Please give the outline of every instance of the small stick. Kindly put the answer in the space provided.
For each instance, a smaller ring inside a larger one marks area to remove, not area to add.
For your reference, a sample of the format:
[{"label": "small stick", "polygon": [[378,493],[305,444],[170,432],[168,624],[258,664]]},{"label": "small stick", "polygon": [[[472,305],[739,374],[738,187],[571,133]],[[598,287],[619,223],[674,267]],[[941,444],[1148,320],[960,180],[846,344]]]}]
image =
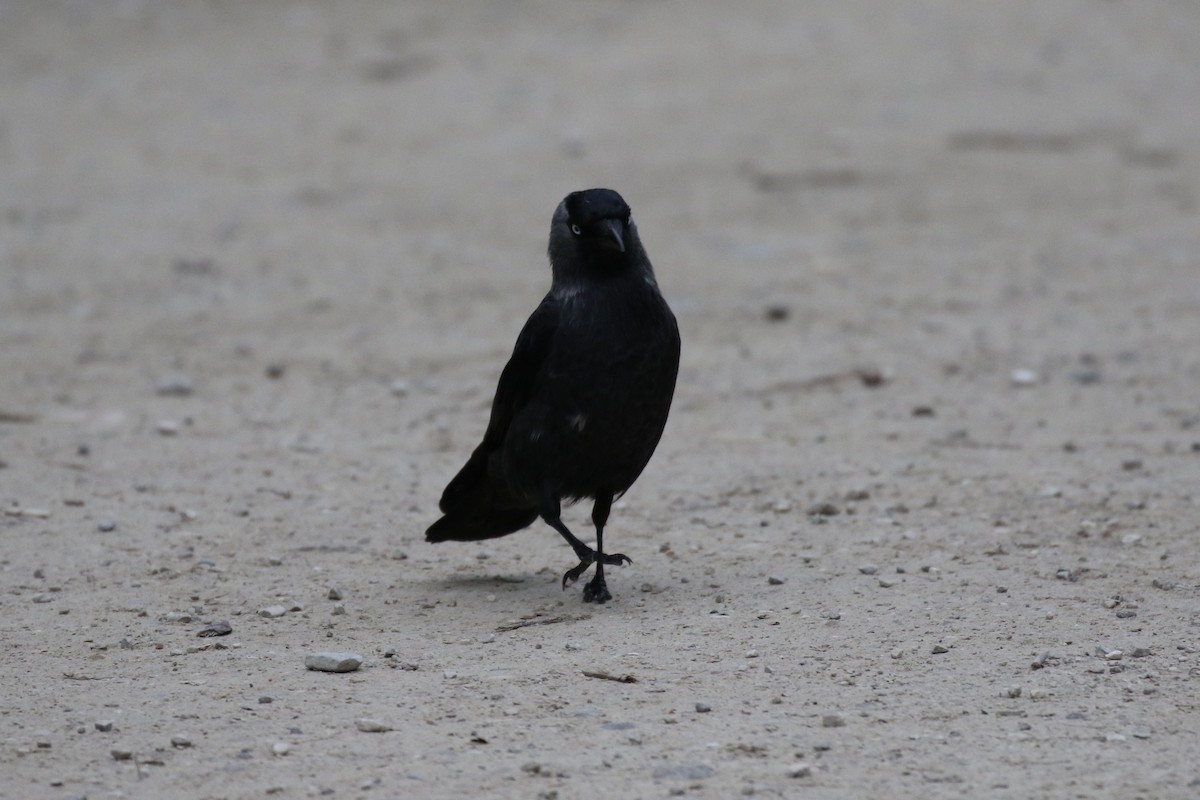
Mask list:
[{"label": "small stick", "polygon": [[606,672],[598,671],[591,671],[585,670],[581,673],[587,677],[612,681],[616,682],[629,684],[638,682],[637,678],[630,674],[622,676],[617,676]]},{"label": "small stick", "polygon": [[529,626],[552,624],[567,621],[574,621],[578,619],[585,619],[588,617],[581,617],[579,618],[561,615],[552,617],[540,617],[508,623],[501,624],[495,629],[499,632],[503,632],[510,631]]}]

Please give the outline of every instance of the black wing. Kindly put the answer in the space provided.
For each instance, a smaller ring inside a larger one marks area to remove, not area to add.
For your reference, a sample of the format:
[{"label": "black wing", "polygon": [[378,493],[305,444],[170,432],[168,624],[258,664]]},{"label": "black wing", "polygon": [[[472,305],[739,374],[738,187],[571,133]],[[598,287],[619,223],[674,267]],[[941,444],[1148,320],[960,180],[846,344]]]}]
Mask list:
[{"label": "black wing", "polygon": [[501,447],[514,418],[529,400],[538,375],[550,351],[552,342],[559,325],[559,304],[548,294],[529,318],[518,336],[512,355],[501,374],[493,401],[489,423],[482,441],[466,464],[447,486],[438,504],[443,513],[449,513],[457,507],[461,498],[467,497],[478,483],[486,479],[488,457]]}]

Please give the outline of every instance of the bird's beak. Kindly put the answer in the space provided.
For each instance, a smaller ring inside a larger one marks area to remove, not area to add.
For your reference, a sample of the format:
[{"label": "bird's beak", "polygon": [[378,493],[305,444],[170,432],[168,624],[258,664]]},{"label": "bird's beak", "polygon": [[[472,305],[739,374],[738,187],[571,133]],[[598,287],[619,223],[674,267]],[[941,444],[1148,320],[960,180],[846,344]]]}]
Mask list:
[{"label": "bird's beak", "polygon": [[598,224],[601,234],[611,238],[611,242],[607,238],[602,240],[605,245],[618,251],[624,253],[626,249],[623,238],[623,226],[620,220],[613,219],[606,219]]}]

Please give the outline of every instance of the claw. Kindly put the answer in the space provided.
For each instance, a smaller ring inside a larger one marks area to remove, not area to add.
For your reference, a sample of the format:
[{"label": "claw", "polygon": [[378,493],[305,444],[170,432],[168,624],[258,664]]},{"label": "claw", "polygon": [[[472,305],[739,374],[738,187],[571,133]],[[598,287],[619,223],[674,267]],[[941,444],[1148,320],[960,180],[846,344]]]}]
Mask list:
[{"label": "claw", "polygon": [[572,584],[580,578],[586,570],[590,567],[592,562],[588,561],[581,561],[577,566],[569,570],[564,574],[562,582],[562,587],[565,591],[568,585]]},{"label": "claw", "polygon": [[629,557],[623,554],[606,554],[608,553],[602,555],[602,564],[614,566],[623,566],[634,563]]}]

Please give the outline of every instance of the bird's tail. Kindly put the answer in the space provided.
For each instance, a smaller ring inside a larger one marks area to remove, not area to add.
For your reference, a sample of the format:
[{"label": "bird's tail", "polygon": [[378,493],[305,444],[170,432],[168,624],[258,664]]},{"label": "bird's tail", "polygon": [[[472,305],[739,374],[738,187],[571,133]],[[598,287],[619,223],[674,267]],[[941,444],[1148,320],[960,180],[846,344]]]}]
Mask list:
[{"label": "bird's tail", "polygon": [[504,509],[491,507],[482,509],[466,508],[447,513],[426,530],[426,542],[456,541],[475,541],[503,536],[525,528],[537,519],[537,509]]},{"label": "bird's tail", "polygon": [[430,542],[455,541],[475,541],[507,535],[528,526],[538,518],[537,509],[518,505],[498,496],[487,474],[487,454],[481,447],[448,485],[439,504],[444,516],[426,530],[426,540]]}]

